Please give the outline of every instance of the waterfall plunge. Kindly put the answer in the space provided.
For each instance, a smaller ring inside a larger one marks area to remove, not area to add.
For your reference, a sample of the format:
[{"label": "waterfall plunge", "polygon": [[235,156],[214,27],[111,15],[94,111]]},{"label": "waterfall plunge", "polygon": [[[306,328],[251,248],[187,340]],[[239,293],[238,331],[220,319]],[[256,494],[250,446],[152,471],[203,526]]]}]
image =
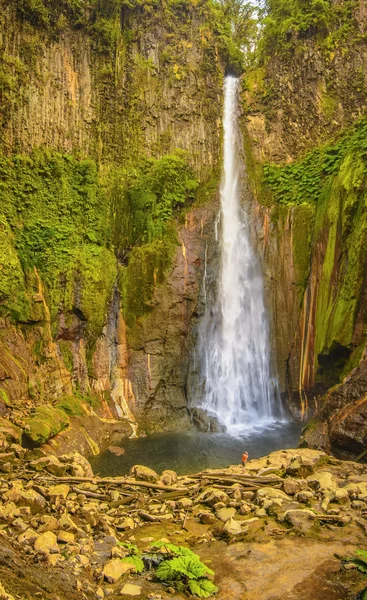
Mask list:
[{"label": "waterfall plunge", "polygon": [[276,389],[270,375],[270,356],[268,338],[268,327],[263,298],[263,284],[261,272],[250,243],[246,216],[240,205],[241,191],[241,167],[237,118],[237,100],[238,80],[230,76],[225,79],[224,118],[224,160],[220,192],[221,206],[219,236],[221,259],[217,296],[214,307],[207,310],[200,332],[200,353],[204,362],[205,391],[201,406],[211,414],[215,415],[228,431],[241,431],[265,426],[274,420]]}]

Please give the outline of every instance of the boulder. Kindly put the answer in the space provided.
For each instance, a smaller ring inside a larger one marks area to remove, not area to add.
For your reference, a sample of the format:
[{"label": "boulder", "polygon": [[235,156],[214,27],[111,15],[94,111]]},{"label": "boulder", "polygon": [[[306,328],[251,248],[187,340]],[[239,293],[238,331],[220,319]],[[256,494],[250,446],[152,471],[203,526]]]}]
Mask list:
[{"label": "boulder", "polygon": [[78,526],[77,526],[68,514],[64,514],[60,517],[59,522],[59,526],[61,530],[65,531],[69,531],[73,533],[77,533],[79,530]]},{"label": "boulder", "polygon": [[60,497],[64,499],[66,499],[70,491],[70,486],[66,484],[58,484],[60,485],[51,486],[48,491],[50,498]]},{"label": "boulder", "polygon": [[348,491],[342,488],[340,488],[336,490],[334,495],[333,502],[335,502],[339,504],[349,504],[349,496]]},{"label": "boulder", "polygon": [[290,478],[286,478],[283,482],[283,491],[288,495],[293,496],[298,493],[301,489],[301,485],[297,480]]},{"label": "boulder", "polygon": [[295,498],[299,503],[308,504],[315,498],[314,493],[308,490],[302,490],[296,494]]},{"label": "boulder", "polygon": [[314,474],[308,477],[307,478],[307,483],[310,488],[316,491],[320,491],[324,493],[327,491],[335,491],[338,489],[338,485],[330,472],[322,471]]},{"label": "boulder", "polygon": [[210,506],[214,506],[216,503],[221,502],[227,506],[230,500],[229,496],[224,492],[225,491],[215,489],[205,498],[205,503]]},{"label": "boulder", "polygon": [[51,474],[56,476],[61,477],[65,476],[66,472],[66,466],[59,461],[55,456],[51,455],[43,457],[38,459],[34,460],[30,463],[30,467],[36,470],[36,471],[40,471],[44,470]]},{"label": "boulder", "polygon": [[159,475],[153,470],[148,467],[141,465],[134,465],[130,470],[130,476],[138,480],[156,483],[159,479]]},{"label": "boulder", "polygon": [[177,474],[175,471],[171,470],[164,470],[159,480],[159,482],[164,485],[169,486],[170,486],[174,485],[177,481]]},{"label": "boulder", "polygon": [[32,489],[24,490],[22,484],[19,482],[14,482],[13,487],[7,492],[3,495],[4,499],[14,503],[18,506],[29,507],[33,515],[44,509],[46,505],[46,501],[44,497],[40,494]]},{"label": "boulder", "polygon": [[241,524],[233,519],[234,518],[229,518],[226,522],[224,526],[224,531],[225,531],[231,535],[237,535],[241,533],[242,533],[242,531]]},{"label": "boulder", "polygon": [[18,538],[19,543],[23,545],[28,544],[33,545],[38,537],[40,535],[31,528],[28,528],[25,532],[21,533]]},{"label": "boulder", "polygon": [[25,420],[26,425],[25,428],[27,436],[34,442],[39,444],[43,444],[50,438],[54,436],[68,426],[70,422],[68,415],[61,409],[48,406],[38,406],[32,415]]},{"label": "boulder", "polygon": [[234,517],[236,513],[236,508],[232,508],[228,507],[230,508],[223,508],[219,510],[216,514],[216,517],[220,520],[225,523],[230,519]]},{"label": "boulder", "polygon": [[73,543],[75,540],[75,535],[72,533],[68,531],[61,531],[63,530],[59,531],[57,539],[58,543],[69,544],[69,543]]},{"label": "boulder", "polygon": [[287,469],[287,473],[292,476],[305,477],[311,475],[314,471],[314,462],[308,458],[301,455],[293,459]]},{"label": "boulder", "polygon": [[102,571],[104,578],[110,583],[114,583],[124,574],[129,572],[134,569],[134,565],[127,563],[122,562],[119,558],[113,559],[107,562]]},{"label": "boulder", "polygon": [[91,465],[87,459],[79,453],[75,452],[76,453],[59,456],[62,463],[67,463],[67,470],[72,476],[76,477],[80,477],[93,478],[94,476],[93,471]]},{"label": "boulder", "polygon": [[53,516],[47,515],[45,515],[40,518],[40,524],[39,530],[38,528],[39,533],[43,533],[47,531],[57,531],[60,527],[59,521]]},{"label": "boulder", "polygon": [[294,529],[300,533],[307,533],[312,527],[315,516],[313,512],[309,510],[305,509],[297,509],[293,510],[290,510],[285,513],[283,518],[285,522],[291,525]]},{"label": "boulder", "polygon": [[5,504],[1,505],[0,506],[0,521],[3,521],[7,523],[11,523],[17,518],[20,516],[20,511],[19,509],[14,502],[6,502]]},{"label": "boulder", "polygon": [[193,501],[189,498],[184,497],[179,500],[178,503],[177,503],[180,508],[184,509],[188,509],[192,507],[193,503]]},{"label": "boulder", "polygon": [[202,524],[211,525],[215,522],[215,516],[210,512],[203,512],[205,513],[200,513],[199,517]]},{"label": "boulder", "polygon": [[120,592],[121,595],[135,596],[139,596],[141,593],[141,586],[140,586],[133,584],[128,583],[124,585]]},{"label": "boulder", "polygon": [[35,542],[34,547],[36,551],[41,553],[48,554],[54,554],[59,553],[59,548],[57,544],[57,538],[55,534],[51,531],[47,531],[38,536]]},{"label": "boulder", "polygon": [[0,432],[5,438],[8,442],[13,443],[13,442],[20,445],[22,440],[22,430],[16,426],[8,420],[0,416]]}]

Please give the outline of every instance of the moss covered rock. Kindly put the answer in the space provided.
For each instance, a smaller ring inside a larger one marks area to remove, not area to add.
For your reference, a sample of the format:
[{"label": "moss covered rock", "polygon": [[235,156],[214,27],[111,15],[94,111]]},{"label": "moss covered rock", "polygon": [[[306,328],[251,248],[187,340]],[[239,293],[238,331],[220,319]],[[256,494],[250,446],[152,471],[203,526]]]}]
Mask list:
[{"label": "moss covered rock", "polygon": [[60,408],[47,406],[38,406],[33,415],[26,420],[26,428],[27,436],[33,441],[39,444],[42,444],[68,426],[71,421],[65,411]]}]

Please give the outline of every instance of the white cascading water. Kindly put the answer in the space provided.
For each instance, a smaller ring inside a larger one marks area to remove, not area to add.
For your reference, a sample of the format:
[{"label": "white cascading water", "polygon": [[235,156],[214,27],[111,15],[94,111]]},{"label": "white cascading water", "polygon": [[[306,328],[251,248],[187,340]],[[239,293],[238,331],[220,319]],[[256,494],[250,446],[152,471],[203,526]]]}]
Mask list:
[{"label": "white cascading water", "polygon": [[268,326],[263,298],[263,283],[261,271],[250,243],[246,214],[241,208],[241,167],[237,113],[238,79],[229,75],[225,80],[224,93],[224,160],[220,192],[221,206],[219,238],[221,259],[217,298],[214,306],[204,320],[201,335],[201,350],[204,361],[205,392],[201,405],[208,413],[216,416],[229,432],[241,431],[265,426],[275,420],[276,404],[276,389],[270,374],[270,355],[268,339]]}]

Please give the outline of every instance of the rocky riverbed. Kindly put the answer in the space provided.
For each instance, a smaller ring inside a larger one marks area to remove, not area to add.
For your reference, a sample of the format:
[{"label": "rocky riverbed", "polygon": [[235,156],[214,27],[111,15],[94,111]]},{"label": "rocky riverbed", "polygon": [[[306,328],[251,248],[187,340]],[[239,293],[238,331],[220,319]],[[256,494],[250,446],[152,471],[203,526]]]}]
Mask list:
[{"label": "rocky riverbed", "polygon": [[136,573],[134,566],[128,562],[129,550],[123,543],[134,544],[140,552],[151,551],[157,541],[191,548],[215,572],[214,582],[219,588],[217,598],[224,600],[353,600],[367,584],[360,572],[342,560],[367,547],[367,466],[353,462],[340,461],[321,452],[307,449],[277,451],[266,457],[249,462],[245,472],[239,464],[220,470],[207,470],[194,475],[177,477],[174,471],[165,471],[160,475],[141,465],[133,466],[129,476],[117,478],[101,478],[94,476],[88,460],[76,453],[55,458],[38,450],[27,451],[15,444],[9,444],[0,455],[0,600],[63,600],[116,598],[177,599],[187,597],[170,584],[157,581],[153,569]]}]

